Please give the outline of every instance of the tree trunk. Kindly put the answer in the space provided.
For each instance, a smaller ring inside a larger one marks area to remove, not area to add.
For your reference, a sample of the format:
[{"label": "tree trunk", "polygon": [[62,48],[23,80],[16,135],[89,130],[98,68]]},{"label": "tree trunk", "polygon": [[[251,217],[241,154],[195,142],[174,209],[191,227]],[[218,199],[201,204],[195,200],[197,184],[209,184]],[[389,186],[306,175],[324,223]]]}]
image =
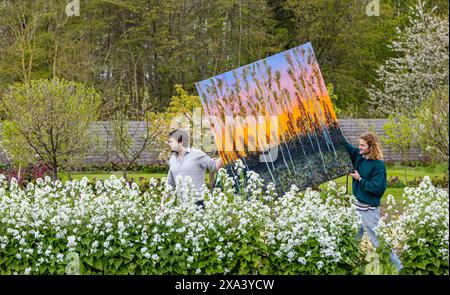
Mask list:
[{"label": "tree trunk", "polygon": [[19,164],[17,178],[17,180],[20,184],[21,170],[21,164]]},{"label": "tree trunk", "polygon": [[58,170],[57,163],[53,163],[52,168],[52,178],[55,182],[58,178]]}]

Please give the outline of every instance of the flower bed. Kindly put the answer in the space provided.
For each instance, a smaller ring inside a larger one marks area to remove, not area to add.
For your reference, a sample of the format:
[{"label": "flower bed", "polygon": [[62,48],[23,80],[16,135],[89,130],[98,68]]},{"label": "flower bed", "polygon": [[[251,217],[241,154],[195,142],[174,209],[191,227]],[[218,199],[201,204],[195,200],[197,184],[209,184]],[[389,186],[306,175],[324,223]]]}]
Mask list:
[{"label": "flower bed", "polygon": [[[211,191],[203,187],[204,210],[193,201],[185,202],[181,200],[195,200],[192,184],[188,181],[179,184],[177,191],[151,178],[148,190],[141,191],[136,183],[130,184],[112,175],[108,180],[91,183],[85,178],[80,181],[54,182],[48,177],[22,189],[14,179],[9,182],[0,174],[0,274],[59,274],[70,273],[93,274],[354,274],[364,272],[365,255],[354,238],[360,223],[357,213],[351,204],[355,197],[343,194],[345,190],[330,182],[327,190],[320,193],[309,189],[301,193],[294,185],[284,196],[278,197],[272,184],[265,186],[257,174],[240,172],[236,185],[221,169],[219,175],[221,186]],[[401,216],[381,225],[380,230],[383,240],[402,250],[400,257],[409,273],[436,273],[448,273],[448,192],[434,189],[427,178],[417,189],[404,189],[410,200]]]},{"label": "flower bed", "polygon": [[356,213],[350,204],[352,198],[333,186],[323,194],[310,190],[299,192],[295,185],[285,196],[277,198],[274,187],[270,184],[265,189],[259,176],[251,173],[245,177],[241,174],[239,181],[242,193],[236,193],[231,179],[221,170],[220,175],[222,186],[210,192],[204,187],[203,194],[205,208],[201,209],[193,202],[180,201],[194,198],[192,185],[187,181],[177,190],[157,184],[156,180],[152,179],[148,191],[141,192],[137,184],[130,185],[123,180],[112,176],[107,180],[90,183],[85,177],[82,181],[52,182],[49,177],[21,189],[14,180],[8,182],[0,175],[0,273],[5,274],[65,274],[74,259],[79,262],[74,271],[84,274],[284,274],[302,273],[307,274],[358,273],[361,256],[357,243],[354,239],[359,223]]}]

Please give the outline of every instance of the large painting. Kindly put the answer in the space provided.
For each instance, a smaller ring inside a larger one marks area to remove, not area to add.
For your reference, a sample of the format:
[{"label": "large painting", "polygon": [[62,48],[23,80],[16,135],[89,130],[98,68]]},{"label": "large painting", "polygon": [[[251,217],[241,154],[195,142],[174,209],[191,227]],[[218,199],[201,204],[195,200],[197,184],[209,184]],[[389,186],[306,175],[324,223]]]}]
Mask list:
[{"label": "large painting", "polygon": [[294,184],[301,189],[318,185],[351,172],[352,166],[338,122],[325,84],[311,44],[311,42],[197,83],[196,86],[205,112],[208,117],[219,153],[229,173],[235,174],[233,163],[240,158],[246,169],[255,171],[268,183],[273,181],[279,193],[285,192]]}]

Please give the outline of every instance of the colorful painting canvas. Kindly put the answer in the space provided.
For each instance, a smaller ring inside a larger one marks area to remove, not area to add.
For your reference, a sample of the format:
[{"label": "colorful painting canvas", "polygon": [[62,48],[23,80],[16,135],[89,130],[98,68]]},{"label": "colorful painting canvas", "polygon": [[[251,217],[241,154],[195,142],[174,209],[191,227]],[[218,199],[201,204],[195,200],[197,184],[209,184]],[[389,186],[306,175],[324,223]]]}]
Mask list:
[{"label": "colorful painting canvas", "polygon": [[233,163],[240,158],[246,169],[255,171],[268,183],[273,181],[279,193],[285,192],[294,184],[301,189],[318,185],[351,172],[352,166],[333,107],[311,44],[307,43],[300,46],[205,80],[196,84],[204,110],[208,118],[219,153],[229,173],[235,174]]}]

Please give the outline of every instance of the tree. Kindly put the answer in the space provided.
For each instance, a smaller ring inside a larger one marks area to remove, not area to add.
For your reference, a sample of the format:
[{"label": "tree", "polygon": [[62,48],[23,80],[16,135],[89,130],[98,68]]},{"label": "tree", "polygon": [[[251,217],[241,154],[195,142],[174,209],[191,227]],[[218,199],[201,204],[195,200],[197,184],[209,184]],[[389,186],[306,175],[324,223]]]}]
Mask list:
[{"label": "tree", "polygon": [[[366,1],[266,0],[225,0],[207,1],[187,0],[183,1],[135,0],[110,1],[98,0],[80,1],[80,16],[70,18],[64,13],[68,1],[51,0],[19,1],[3,0],[0,5],[0,98],[10,83],[57,77],[86,84],[95,88],[101,94],[103,106],[116,97],[115,85],[121,84],[125,94],[129,95],[132,108],[139,109],[145,91],[157,101],[156,111],[164,111],[175,92],[174,84],[182,84],[187,92],[195,91],[194,83],[310,41],[314,47],[325,81],[333,84],[339,99],[336,106],[342,109],[342,116],[365,116],[371,114],[371,109],[367,107],[367,89],[370,84],[375,84],[376,70],[383,62],[396,54],[386,46],[395,37],[395,27],[404,25],[406,8],[415,0],[392,0],[380,1],[381,17],[370,17],[365,14]],[[442,16],[448,14],[448,3],[444,0],[435,0],[440,7],[436,12]]]},{"label": "tree", "polygon": [[201,143],[202,127],[202,107],[199,95],[191,95],[184,89],[182,85],[177,84],[175,87],[176,95],[172,96],[167,112],[167,119],[171,130],[180,128],[189,131],[191,141],[197,144]]},{"label": "tree", "polygon": [[335,114],[338,116],[340,115],[342,111],[341,109],[337,107],[338,95],[335,93],[333,84],[331,83],[330,83],[326,85],[327,91],[329,95],[331,101],[334,107]]},{"label": "tree", "polygon": [[409,20],[409,26],[403,29],[398,28],[398,40],[394,41],[389,47],[395,52],[396,56],[387,60],[377,71],[379,86],[372,85],[368,90],[371,106],[380,114],[394,114],[398,112],[409,111],[420,105],[423,100],[429,97],[432,91],[449,83],[449,55],[448,18],[436,16],[433,9],[427,11],[423,2],[419,1],[411,13]]},{"label": "tree", "polygon": [[417,124],[417,128],[415,128],[419,145],[426,151],[430,153],[432,159],[438,162],[448,162],[449,158],[449,92],[448,85],[433,92],[421,105],[416,111]]},{"label": "tree", "polygon": [[89,19],[69,17],[65,12],[66,2],[55,0],[37,0],[35,1],[3,1],[5,5],[0,5],[0,86],[6,86],[14,82],[22,82],[27,83],[33,79],[49,79],[58,77],[85,83],[93,82],[92,79],[98,71],[96,64],[100,59],[95,53],[96,44],[89,37],[95,27]]},{"label": "tree", "polygon": [[322,1],[308,0],[269,0],[276,21],[275,32],[276,36],[281,39],[280,43],[284,45],[285,50],[308,42],[312,43],[325,83],[333,83],[335,92],[339,98],[336,107],[342,110],[341,116],[350,117],[361,117],[370,114],[367,107],[367,86],[375,82],[374,75],[377,68],[387,58],[391,56],[389,50],[383,45],[394,37],[397,20],[394,16],[394,6],[386,1],[380,1],[382,17],[368,17],[365,13],[365,6],[368,1],[334,1],[326,0]]},{"label": "tree", "polygon": [[[23,148],[23,152],[37,154],[42,161],[52,169],[53,179],[57,179],[59,167],[71,162],[71,158],[76,157],[86,152],[89,147],[89,138],[87,132],[90,123],[97,120],[100,101],[99,93],[83,84],[56,78],[51,80],[32,80],[28,83],[16,83],[9,87],[1,102],[1,106],[6,118],[9,131],[3,135],[5,142],[17,141],[26,143],[27,148]],[[10,149],[9,154],[15,154],[16,152]],[[7,148],[12,146],[6,145]]]},{"label": "tree", "polygon": [[[112,111],[109,117],[110,121],[103,124],[105,130],[107,135],[107,140],[111,141],[111,149],[106,152],[115,152],[115,157],[110,160],[111,164],[115,167],[121,170],[125,179],[127,178],[127,172],[143,154],[146,150],[151,150],[151,152],[158,153],[167,142],[163,139],[167,132],[167,125],[165,119],[165,114],[152,112],[152,106],[148,94],[144,92],[139,111],[131,107],[129,96],[122,93],[119,87],[116,99],[111,107]],[[138,138],[139,134],[143,138]]]},{"label": "tree", "polygon": [[31,147],[28,146],[26,140],[22,137],[17,137],[15,136],[18,132],[15,125],[7,121],[2,124],[2,137],[0,145],[5,152],[6,150],[6,155],[13,165],[18,168],[18,173],[17,178],[20,179],[22,167],[27,167],[31,163],[35,162],[36,155],[33,151]]},{"label": "tree", "polygon": [[[405,161],[405,157],[410,149],[417,146],[417,142],[414,130],[416,126],[414,119],[409,117],[405,115],[398,115],[396,116],[390,115],[387,122],[383,127],[385,131],[387,136],[382,138],[383,142],[392,148],[393,151],[399,153],[401,158],[401,162]],[[407,184],[407,170],[405,166],[405,184]]]}]

